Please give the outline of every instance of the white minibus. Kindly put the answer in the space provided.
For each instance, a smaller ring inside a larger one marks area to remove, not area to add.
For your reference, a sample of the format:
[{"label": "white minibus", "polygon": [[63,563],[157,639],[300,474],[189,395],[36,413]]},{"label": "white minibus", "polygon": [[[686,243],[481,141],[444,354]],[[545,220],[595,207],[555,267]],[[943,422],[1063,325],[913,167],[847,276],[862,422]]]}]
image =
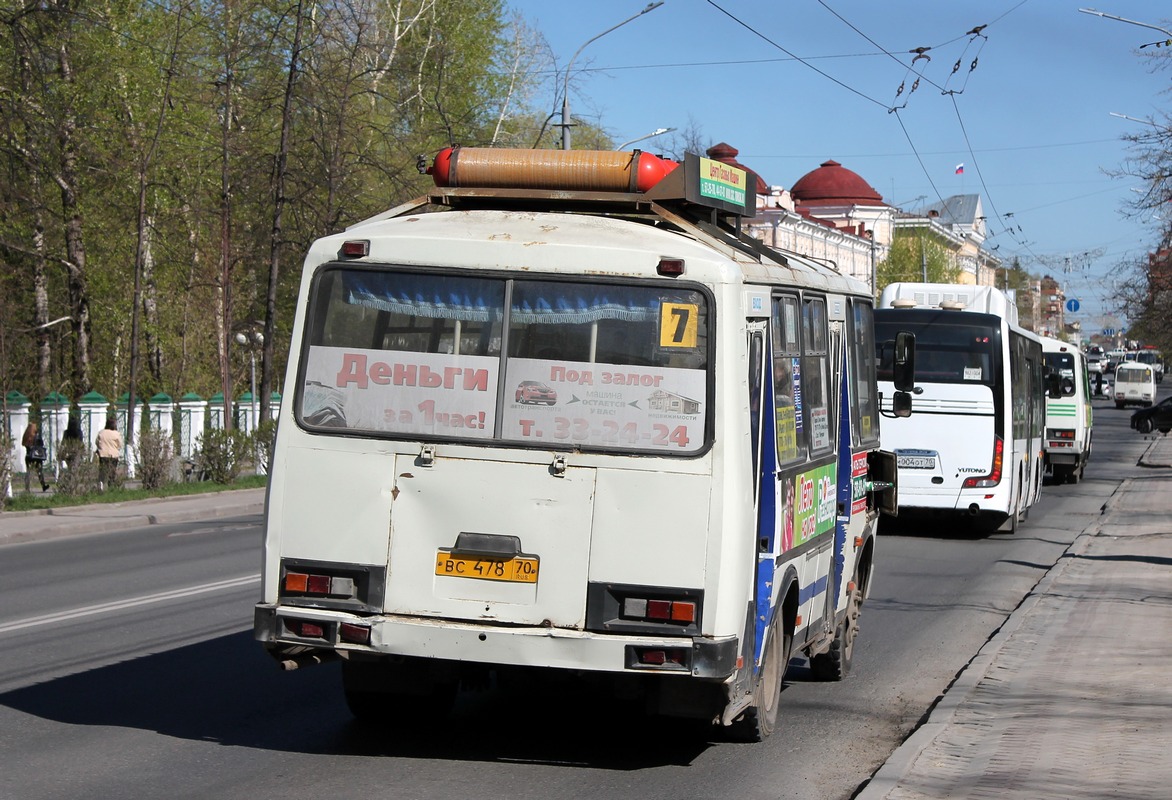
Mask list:
[{"label": "white minibus", "polygon": [[814,679],[840,680],[851,666],[861,610],[870,589],[880,509],[895,512],[895,456],[880,450],[871,287],[825,264],[768,248],[744,233],[741,222],[757,212],[752,173],[691,154],[679,164],[632,152],[450,148],[424,166],[437,185],[426,195],[313,244],[305,262],[268,489],[261,603],[255,609],[255,635],[286,669],[340,658],[344,696],[354,716],[407,729],[447,713],[460,687],[493,685],[493,678],[547,672],[615,687],[640,710],[701,719],[750,740],[775,730],[782,685],[792,655],[806,656]]},{"label": "white minibus", "polygon": [[1113,390],[1113,396],[1116,407],[1121,409],[1128,405],[1151,406],[1155,400],[1156,390],[1155,370],[1152,366],[1133,361],[1121,363],[1115,372]]}]

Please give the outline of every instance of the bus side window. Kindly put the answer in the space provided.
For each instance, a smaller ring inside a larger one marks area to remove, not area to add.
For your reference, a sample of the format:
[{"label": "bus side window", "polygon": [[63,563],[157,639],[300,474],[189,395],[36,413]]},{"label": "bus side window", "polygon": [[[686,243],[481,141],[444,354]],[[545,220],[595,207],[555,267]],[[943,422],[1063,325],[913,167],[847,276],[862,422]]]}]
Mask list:
[{"label": "bus side window", "polygon": [[831,407],[828,389],[829,367],[827,320],[825,301],[820,299],[806,299],[803,305],[803,356],[801,360],[800,388],[809,438],[811,452],[828,451],[833,445],[836,431],[832,430],[831,417]]},{"label": "bus side window", "polygon": [[774,297],[771,321],[775,419],[776,425],[777,459],[781,464],[805,457],[806,436],[802,411],[803,398],[800,393],[800,384],[795,382],[795,369],[800,365],[799,316],[797,298],[792,296]]},{"label": "bus side window", "polygon": [[855,406],[851,413],[854,443],[877,441],[879,436],[878,406],[875,387],[875,359],[876,349],[874,339],[873,308],[855,298],[853,302],[853,335],[851,339],[853,348],[849,362],[851,370],[851,399]]}]

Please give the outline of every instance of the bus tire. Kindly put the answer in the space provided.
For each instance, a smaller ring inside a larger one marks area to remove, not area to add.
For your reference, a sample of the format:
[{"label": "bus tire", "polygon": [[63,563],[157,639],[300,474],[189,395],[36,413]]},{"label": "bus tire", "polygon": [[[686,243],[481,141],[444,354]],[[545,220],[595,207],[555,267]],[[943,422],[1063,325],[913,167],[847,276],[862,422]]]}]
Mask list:
[{"label": "bus tire", "polygon": [[847,595],[845,614],[835,630],[835,638],[826,652],[812,656],[810,662],[812,673],[818,681],[841,681],[849,674],[853,661],[853,647],[858,634],[862,602],[862,595],[857,580],[851,582]]},{"label": "bus tire", "polygon": [[793,634],[778,618],[770,630],[761,668],[754,683],[752,704],[727,730],[729,738],[743,742],[760,742],[772,734],[776,728],[781,691],[787,666],[792,652]]}]

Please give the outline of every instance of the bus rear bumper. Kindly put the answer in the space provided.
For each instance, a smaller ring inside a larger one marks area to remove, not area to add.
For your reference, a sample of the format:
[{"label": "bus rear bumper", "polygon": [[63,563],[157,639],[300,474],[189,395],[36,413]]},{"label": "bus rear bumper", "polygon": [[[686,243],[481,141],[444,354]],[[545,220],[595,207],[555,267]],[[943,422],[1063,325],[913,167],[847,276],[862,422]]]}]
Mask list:
[{"label": "bus rear bumper", "polygon": [[735,636],[715,638],[614,635],[548,627],[501,626],[417,617],[367,616],[328,610],[261,604],[254,611],[254,639],[263,643],[272,655],[292,668],[309,655],[310,663],[356,654],[401,656],[496,665],[540,667],[598,672],[672,674],[710,680],[726,681],[736,671],[741,641]]}]

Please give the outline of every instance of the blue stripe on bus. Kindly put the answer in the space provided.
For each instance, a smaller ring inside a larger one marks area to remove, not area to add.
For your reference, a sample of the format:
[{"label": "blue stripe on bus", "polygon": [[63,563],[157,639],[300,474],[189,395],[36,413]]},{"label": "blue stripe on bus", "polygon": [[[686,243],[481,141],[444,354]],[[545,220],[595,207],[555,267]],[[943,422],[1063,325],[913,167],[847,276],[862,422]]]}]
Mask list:
[{"label": "blue stripe on bus", "polygon": [[829,580],[829,575],[822,575],[814,583],[800,588],[799,595],[799,604],[803,604],[826,592]]},{"label": "blue stripe on bus", "polygon": [[759,472],[757,542],[766,541],[767,545],[761,549],[766,555],[758,560],[756,580],[753,654],[755,666],[761,663],[766,632],[776,610],[771,606],[777,571],[775,560],[767,554],[773,552],[778,524],[778,512],[776,500],[777,485],[777,462],[775,438],[776,413],[774,409],[773,376],[773,359],[768,356],[770,346],[766,338],[766,356],[764,360],[764,387],[760,420],[762,432],[761,453]]}]

